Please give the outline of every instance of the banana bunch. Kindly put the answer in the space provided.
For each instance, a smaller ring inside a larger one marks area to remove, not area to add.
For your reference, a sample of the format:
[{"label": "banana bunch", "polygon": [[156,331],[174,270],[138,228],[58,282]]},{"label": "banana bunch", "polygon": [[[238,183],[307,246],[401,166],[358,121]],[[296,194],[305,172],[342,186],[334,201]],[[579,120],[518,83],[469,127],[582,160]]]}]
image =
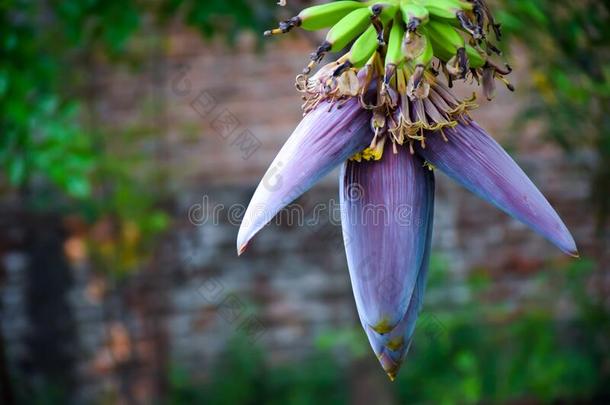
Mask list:
[{"label": "banana bunch", "polygon": [[[302,11],[296,16],[279,23],[278,28],[264,32],[266,36],[286,33],[297,27],[310,31],[328,29],[325,39],[311,55],[311,60],[301,75],[307,78],[316,65],[320,63],[328,52],[343,52],[343,56],[324,85],[330,86],[347,71],[357,72],[365,68],[367,81],[374,77],[383,77],[379,87],[388,103],[392,102],[387,97],[390,86],[397,90],[399,76],[418,84],[421,80],[444,73],[450,88],[454,80],[471,80],[484,84],[486,97],[491,97],[493,84],[498,77],[513,89],[503,76],[511,71],[508,66],[503,67],[492,60],[502,54],[490,40],[488,34],[492,31],[499,40],[501,32],[484,0],[397,0],[351,1],[344,0],[313,6]],[[416,80],[410,78],[416,73]]]}]

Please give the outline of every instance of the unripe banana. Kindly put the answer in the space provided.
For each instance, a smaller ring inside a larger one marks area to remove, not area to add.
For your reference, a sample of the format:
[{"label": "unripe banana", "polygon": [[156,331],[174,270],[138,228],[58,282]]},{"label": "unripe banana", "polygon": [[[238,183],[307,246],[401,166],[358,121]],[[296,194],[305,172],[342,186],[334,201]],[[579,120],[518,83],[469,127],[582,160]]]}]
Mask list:
[{"label": "unripe banana", "polygon": [[314,6],[303,10],[298,16],[301,21],[301,27],[306,30],[313,31],[330,27],[337,23],[347,15],[353,11],[366,7],[366,4],[356,1],[338,1],[325,4]]},{"label": "unripe banana", "polygon": [[428,31],[430,40],[431,40],[435,55],[442,60],[447,61],[453,57],[459,48],[465,47],[465,41],[457,31],[452,26],[436,21],[430,21],[426,27]]},{"label": "unripe banana", "polygon": [[372,15],[371,21],[377,32],[377,37],[379,45],[385,45],[385,26],[388,22],[392,20],[398,11],[399,6],[398,1],[395,0],[394,2],[386,2],[373,4],[370,8]]},{"label": "unripe banana", "polygon": [[389,37],[385,61],[385,69],[383,82],[380,94],[381,104],[389,105],[392,109],[397,105],[399,98],[398,93],[390,85],[391,82],[399,66],[404,61],[405,57],[402,51],[402,41],[405,34],[405,28],[400,16],[396,16],[393,22]]},{"label": "unripe banana", "polygon": [[271,30],[265,32],[264,35],[269,36],[288,32],[295,27],[300,27],[306,30],[313,31],[330,27],[337,23],[348,14],[353,11],[361,8],[365,8],[366,4],[356,1],[339,1],[318,5],[304,9],[296,16],[288,20],[279,23],[279,28]]},{"label": "unripe banana", "polygon": [[[444,62],[450,62],[449,65],[453,65],[455,69],[459,69],[459,76],[464,76],[468,68],[478,68],[484,65],[485,61],[477,50],[470,45],[465,43],[465,41],[455,28],[443,23],[434,21],[430,21],[427,27],[433,47],[436,56]],[[457,70],[450,73],[458,75]]]},{"label": "unripe banana", "polygon": [[367,8],[361,8],[351,12],[334,25],[328,33],[326,39],[326,43],[331,46],[329,50],[335,52],[341,50],[350,42],[366,30],[370,23],[371,15],[371,11]]},{"label": "unripe banana", "polygon": [[425,7],[412,3],[404,2],[400,4],[403,18],[406,23],[407,32],[403,40],[402,49],[403,53],[408,60],[412,60],[417,58],[424,52],[426,47],[428,46],[426,38],[418,33],[418,28],[423,27],[429,20],[429,13]]},{"label": "unripe banana", "polygon": [[411,3],[401,2],[400,6],[404,20],[407,25],[408,30],[413,31],[419,26],[427,23],[429,19],[429,11],[424,7],[420,5]]},{"label": "unripe banana", "polygon": [[389,2],[380,2],[370,6],[371,13],[376,16],[379,16],[382,20],[389,21],[394,17],[398,10],[399,6],[397,2]]},{"label": "unripe banana", "polygon": [[384,45],[383,35],[384,27],[394,17],[398,10],[398,3],[393,3],[385,2],[375,4],[370,7],[372,24],[354,43],[348,56],[348,60],[335,71],[335,75],[339,75],[346,70],[352,67],[364,67],[369,61],[374,53],[379,47]]},{"label": "unripe banana", "polygon": [[328,51],[336,52],[344,48],[349,43],[365,31],[370,24],[372,15],[369,7],[360,8],[351,12],[334,25],[328,33],[324,42],[317,48],[315,52],[311,54],[311,61],[303,71],[305,75],[309,74],[315,65],[319,63]]},{"label": "unripe banana", "polygon": [[465,43],[465,41],[455,28],[443,23],[435,21],[430,21],[426,28],[433,46],[435,54],[440,59],[446,62],[452,58],[460,48],[465,48],[470,63],[470,67],[475,68],[481,67],[485,64],[485,60],[477,50],[470,45]]},{"label": "unripe banana", "polygon": [[402,49],[402,44],[403,38],[405,34],[405,28],[403,22],[399,18],[395,18],[393,23],[388,42],[388,47],[385,62],[386,66],[391,65],[397,66],[403,61],[404,57]]},{"label": "unripe banana", "polygon": [[432,35],[427,36],[427,37],[433,48],[434,53],[437,58],[442,62],[446,62],[452,58],[454,54],[441,44],[440,45],[438,38]]},{"label": "unripe banana", "polygon": [[429,33],[443,39],[446,43],[456,47],[462,47],[466,41],[464,39],[453,26],[441,22],[435,21],[430,21],[426,27]]},{"label": "unripe banana", "polygon": [[363,67],[367,62],[379,46],[376,29],[371,25],[354,43],[350,51],[348,62],[355,67]]},{"label": "unripe banana", "polygon": [[473,47],[469,45],[466,45],[466,53],[469,59],[471,68],[479,68],[485,65],[486,61],[483,56],[482,57],[480,52],[479,52]]},{"label": "unripe banana", "polygon": [[432,17],[437,17],[443,19],[455,19],[457,12],[464,10],[470,10],[473,8],[472,4],[464,1],[454,0],[414,0],[416,4],[423,6],[426,8]]},{"label": "unripe banana", "polygon": [[434,17],[455,24],[457,20],[459,26],[472,35],[475,40],[480,41],[484,36],[484,32],[482,22],[482,14],[479,8],[477,8],[479,18],[476,20],[481,22],[473,22],[467,14],[466,11],[470,11],[475,10],[475,1],[447,0],[417,0],[417,1],[426,3],[425,7],[429,10],[430,14]]},{"label": "unripe banana", "polygon": [[360,68],[365,66],[379,46],[377,35],[377,32],[374,26],[370,26],[354,43],[347,56],[347,60],[336,69],[333,74],[335,77],[339,76],[349,69],[354,67],[356,68]]}]

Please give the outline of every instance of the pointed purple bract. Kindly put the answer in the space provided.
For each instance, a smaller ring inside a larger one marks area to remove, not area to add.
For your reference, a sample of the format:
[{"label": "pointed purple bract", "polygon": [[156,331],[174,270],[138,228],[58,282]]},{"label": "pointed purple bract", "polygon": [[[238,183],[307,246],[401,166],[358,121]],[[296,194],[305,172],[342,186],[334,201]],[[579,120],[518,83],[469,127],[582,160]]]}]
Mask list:
[{"label": "pointed purple bract", "polygon": [[357,98],[350,98],[341,107],[333,106],[327,102],[322,103],[313,111],[306,115],[282,148],[259,184],[244,216],[237,239],[237,247],[239,255],[243,252],[251,238],[282,209],[308,190],[322,177],[351,156],[367,147],[373,136],[369,127],[370,112],[361,108]]},{"label": "pointed purple bract", "polygon": [[357,163],[351,161],[344,164],[340,179],[340,193],[343,234],[353,291],[359,315],[365,328],[369,328],[379,334],[390,333],[404,317],[410,303],[419,273],[425,261],[427,231],[431,217],[432,199],[430,191],[432,174],[424,167],[423,162],[418,156],[411,155],[405,148],[399,148],[398,153],[394,154],[391,145],[386,147],[383,158],[379,161]]},{"label": "pointed purple bract", "polygon": [[496,141],[491,138],[475,121],[468,124],[460,123],[454,128],[444,129],[449,142],[445,142],[439,133],[431,133],[427,135],[425,148],[418,147],[417,153],[440,170],[472,192],[529,226],[570,255],[577,256],[577,249],[572,236],[556,212],[537,188],[521,169]]},{"label": "pointed purple bract", "polygon": [[422,307],[429,266],[433,222],[434,204],[434,174],[429,171],[426,174],[428,196],[426,200],[428,204],[428,225],[425,235],[421,236],[425,239],[425,248],[424,257],[418,273],[415,287],[407,310],[402,319],[393,330],[383,335],[376,332],[371,328],[363,325],[373,349],[384,370],[393,381],[403,362],[410,347],[415,328],[416,322]]}]

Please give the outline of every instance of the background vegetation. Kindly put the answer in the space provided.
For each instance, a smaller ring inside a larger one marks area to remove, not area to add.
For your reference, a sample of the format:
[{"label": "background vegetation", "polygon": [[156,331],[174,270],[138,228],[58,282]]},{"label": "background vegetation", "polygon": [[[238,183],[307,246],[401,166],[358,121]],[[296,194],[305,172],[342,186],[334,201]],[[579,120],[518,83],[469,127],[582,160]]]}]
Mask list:
[{"label": "background vegetation", "polygon": [[531,94],[529,105],[524,110],[524,118],[542,118],[547,124],[546,128],[549,140],[561,146],[568,154],[577,155],[583,152],[594,152],[593,156],[588,156],[582,168],[590,175],[592,192],[591,199],[596,209],[600,233],[604,229],[610,210],[610,153],[610,70],[610,31],[608,23],[610,9],[607,2],[590,0],[576,2],[565,0],[556,1],[550,0],[503,0],[500,17],[508,34],[519,39],[528,47],[531,66],[531,74],[535,87]]}]

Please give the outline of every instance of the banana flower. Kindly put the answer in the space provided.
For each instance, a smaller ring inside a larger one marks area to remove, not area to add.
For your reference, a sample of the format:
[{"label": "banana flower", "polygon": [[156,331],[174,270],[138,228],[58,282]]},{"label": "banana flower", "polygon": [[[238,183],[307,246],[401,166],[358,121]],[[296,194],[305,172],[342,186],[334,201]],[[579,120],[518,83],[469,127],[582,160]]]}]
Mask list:
[{"label": "banana flower", "polygon": [[[523,171],[495,140],[470,117],[469,111],[476,107],[474,98],[461,100],[454,96],[449,88],[454,80],[483,81],[485,95],[492,96],[495,78],[508,84],[504,76],[510,72],[486,55],[496,49],[484,34],[491,29],[499,36],[499,28],[483,1],[387,1],[381,4],[336,1],[325,5],[335,24],[329,35],[341,24],[361,24],[360,14],[350,20],[352,13],[365,9],[369,20],[365,26],[352,30],[350,35],[360,38],[372,27],[375,46],[363,66],[354,63],[353,49],[335,62],[326,65],[310,78],[309,71],[320,59],[320,54],[331,48],[329,38],[312,56],[312,61],[303,74],[297,77],[297,88],[303,95],[304,118],[282,148],[259,184],[245,213],[237,239],[237,253],[242,254],[254,236],[279,212],[336,167],[340,166],[339,187],[342,228],[350,277],[359,318],[371,345],[385,372],[394,380],[409,348],[424,295],[430,255],[434,205],[435,171],[440,171],[470,191],[526,225],[569,255],[578,256],[574,239],[554,209]],[[285,22],[271,34],[289,31],[292,27],[303,25],[306,17],[313,28],[312,15],[319,17],[322,9],[313,9]],[[472,36],[471,46],[452,38],[446,31]],[[439,5],[448,4],[442,19],[435,19]],[[337,12],[341,4],[346,8],[344,18]],[[446,21],[451,14],[456,18],[453,25]]]}]

